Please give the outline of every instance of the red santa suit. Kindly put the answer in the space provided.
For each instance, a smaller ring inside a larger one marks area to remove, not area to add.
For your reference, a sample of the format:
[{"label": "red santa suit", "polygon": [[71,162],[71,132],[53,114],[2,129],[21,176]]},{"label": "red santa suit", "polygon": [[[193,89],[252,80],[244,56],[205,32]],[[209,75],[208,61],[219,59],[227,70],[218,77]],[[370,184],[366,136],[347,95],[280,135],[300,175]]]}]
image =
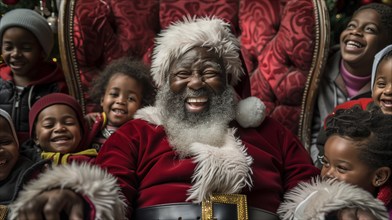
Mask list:
[{"label": "red santa suit", "polygon": [[[135,209],[156,205],[182,202],[186,202],[189,195],[190,188],[198,183],[192,182],[193,175],[201,170],[197,170],[195,158],[200,155],[180,159],[168,142],[168,138],[163,126],[159,125],[159,116],[158,119],[146,119],[151,122],[139,119],[132,120],[121,127],[105,142],[97,158],[96,162],[110,173],[117,177],[129,206],[129,217]],[[266,117],[262,124],[256,128],[242,128],[235,121],[229,126],[234,129],[234,135],[243,144],[245,152],[254,160],[250,167],[252,187],[243,187],[240,193],[247,196],[248,207],[254,207],[275,213],[282,199],[284,193],[301,181],[307,180],[311,177],[319,174],[319,170],[313,166],[309,154],[294,135],[270,117]],[[232,165],[229,160],[228,165]]]}]

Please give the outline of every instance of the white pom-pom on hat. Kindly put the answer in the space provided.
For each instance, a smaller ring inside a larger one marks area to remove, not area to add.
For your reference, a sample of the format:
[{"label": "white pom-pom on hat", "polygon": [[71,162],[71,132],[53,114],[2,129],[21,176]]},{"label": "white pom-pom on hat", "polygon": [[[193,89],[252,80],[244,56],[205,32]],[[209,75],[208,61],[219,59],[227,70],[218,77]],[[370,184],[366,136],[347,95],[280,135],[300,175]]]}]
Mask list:
[{"label": "white pom-pom on hat", "polygon": [[236,120],[241,126],[245,128],[254,127],[258,127],[266,117],[266,107],[264,103],[258,98],[253,96],[240,100],[237,106],[236,116]]}]

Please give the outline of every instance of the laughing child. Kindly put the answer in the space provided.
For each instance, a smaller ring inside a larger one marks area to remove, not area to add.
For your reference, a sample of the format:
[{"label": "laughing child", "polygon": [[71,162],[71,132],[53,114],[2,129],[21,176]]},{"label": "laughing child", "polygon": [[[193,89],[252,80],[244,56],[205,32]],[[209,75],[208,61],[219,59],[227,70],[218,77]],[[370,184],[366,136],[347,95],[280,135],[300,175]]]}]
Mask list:
[{"label": "laughing child", "polygon": [[322,178],[309,183],[303,183],[285,195],[285,201],[279,209],[280,217],[285,220],[292,219],[323,219],[327,217],[334,219],[347,215],[352,215],[356,219],[366,216],[370,219],[391,219],[392,209],[391,203],[392,197],[390,190],[392,163],[392,115],[384,114],[376,109],[369,111],[361,109],[358,105],[348,109],[340,109],[326,118],[326,128],[327,140],[325,144],[325,151],[321,173]]},{"label": "laughing child", "polygon": [[54,39],[52,31],[45,18],[33,10],[27,9],[15,9],[8,12],[1,18],[0,25],[0,33],[1,55],[4,63],[0,65],[0,108],[6,111],[11,115],[18,137],[20,144],[29,138],[29,134],[28,113],[33,104],[40,98],[45,95],[55,92],[67,93],[68,92],[63,72],[57,63],[51,62],[46,59],[48,59],[54,44]]},{"label": "laughing child", "polygon": [[133,119],[134,115],[139,108],[154,104],[153,103],[155,98],[155,88],[149,75],[149,69],[141,61],[131,60],[128,58],[121,58],[121,59],[114,61],[106,67],[99,77],[94,81],[91,96],[97,102],[99,102],[102,108],[103,112],[95,115],[94,124],[92,130],[96,135],[93,141],[92,147],[98,151],[107,138],[126,122]]},{"label": "laughing child", "polygon": [[44,160],[40,161],[35,161],[19,153],[19,144],[14,126],[10,115],[4,110],[0,109],[0,185],[0,219],[4,219],[8,214],[8,205],[16,199],[19,191],[25,183],[33,177],[37,173],[41,172],[45,167],[45,165],[49,162]]},{"label": "laughing child", "polygon": [[32,148],[38,151],[41,157],[45,159],[49,159],[53,160],[54,164],[66,164],[72,161],[93,161],[97,154],[96,150],[87,148],[89,144],[88,141],[89,131],[87,127],[87,123],[84,118],[80,104],[71,96],[63,93],[55,93],[44,96],[35,103],[30,111],[29,116],[30,132],[31,140],[26,142],[26,145],[30,145],[30,147],[24,147],[24,149]]},{"label": "laughing child", "polygon": [[366,97],[371,98],[371,81],[372,65],[376,54],[388,45],[392,44],[392,7],[379,3],[371,3],[360,7],[354,13],[345,30],[343,30],[340,36],[340,50],[336,51],[328,60],[323,78],[320,81],[319,90],[315,107],[312,125],[312,141],[310,149],[311,156],[316,166],[320,166],[318,156],[317,140],[319,133],[323,128],[324,120],[333,110],[338,105],[350,100],[354,100]]}]

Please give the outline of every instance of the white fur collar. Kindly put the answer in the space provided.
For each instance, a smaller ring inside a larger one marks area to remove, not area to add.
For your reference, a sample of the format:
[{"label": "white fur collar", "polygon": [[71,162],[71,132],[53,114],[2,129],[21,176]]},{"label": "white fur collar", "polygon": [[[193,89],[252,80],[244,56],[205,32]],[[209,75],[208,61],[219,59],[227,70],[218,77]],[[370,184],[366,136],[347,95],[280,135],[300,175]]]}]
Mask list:
[{"label": "white fur collar", "polygon": [[158,107],[152,106],[148,106],[137,110],[137,111],[134,116],[135,119],[141,119],[146,121],[152,124],[160,126],[161,124],[162,126],[162,114]]},{"label": "white fur collar", "polygon": [[[193,185],[189,192],[188,200],[195,202],[200,202],[213,193],[226,193],[228,194],[240,192],[245,186],[251,187],[252,183],[251,175],[252,171],[250,166],[253,160],[252,157],[247,154],[246,149],[240,140],[235,137],[235,129],[229,128],[225,138],[225,142],[224,146],[218,147],[208,145],[196,142],[190,145],[191,152],[194,155],[193,160],[197,164],[193,178]],[[162,125],[161,114],[158,108],[154,107],[148,107],[139,110],[134,117],[137,118],[142,119],[156,125]]]}]

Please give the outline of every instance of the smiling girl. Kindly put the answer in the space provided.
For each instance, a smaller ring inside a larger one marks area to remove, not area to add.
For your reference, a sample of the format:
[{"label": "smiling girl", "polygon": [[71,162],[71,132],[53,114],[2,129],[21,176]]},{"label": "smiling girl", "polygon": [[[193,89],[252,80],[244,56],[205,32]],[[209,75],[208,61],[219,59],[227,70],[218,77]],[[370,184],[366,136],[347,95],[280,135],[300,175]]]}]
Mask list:
[{"label": "smiling girl", "polygon": [[134,60],[125,57],[114,61],[105,68],[99,77],[97,77],[92,85],[91,96],[93,100],[100,104],[103,110],[101,114],[97,114],[93,113],[88,119],[93,120],[92,133],[96,134],[93,140],[92,147],[98,151],[107,138],[113,133],[122,125],[132,119],[138,109],[145,106],[152,105],[155,98],[155,89],[151,80],[148,67],[140,61]]},{"label": "smiling girl", "polygon": [[282,219],[301,219],[309,219],[308,216],[333,216],[337,217],[347,215],[353,215],[354,219],[361,219],[359,216],[368,215],[368,219],[388,219],[387,208],[392,218],[391,172],[392,168],[392,115],[383,114],[379,109],[364,110],[359,106],[355,106],[349,109],[340,109],[326,118],[326,130],[327,140],[325,144],[325,151],[321,173],[322,180],[302,184],[289,193],[285,195],[285,202],[279,207]]}]

